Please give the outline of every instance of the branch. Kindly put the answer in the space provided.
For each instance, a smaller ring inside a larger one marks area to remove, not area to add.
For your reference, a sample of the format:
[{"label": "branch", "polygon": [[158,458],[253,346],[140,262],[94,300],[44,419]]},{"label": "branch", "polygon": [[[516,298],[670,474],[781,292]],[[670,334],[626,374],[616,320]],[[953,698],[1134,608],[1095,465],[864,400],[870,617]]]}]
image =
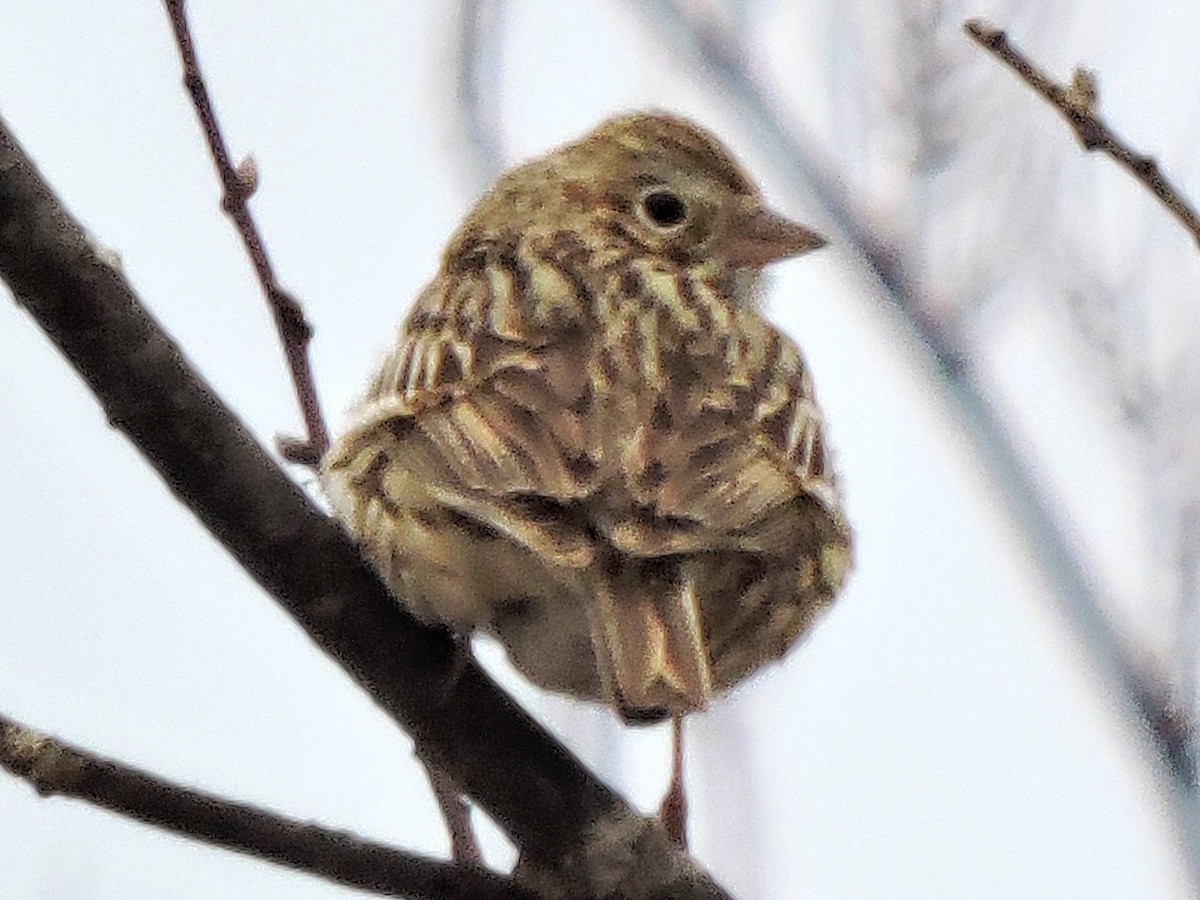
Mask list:
[{"label": "branch", "polygon": [[109,759],[101,758],[32,730],[0,714],[0,767],[29,782],[42,796],[59,795],[86,800],[123,815],[208,843],[245,853],[347,885],[380,894],[434,900],[534,900],[535,895],[506,878],[473,867],[453,865],[425,858],[341,832],[285,818],[261,809],[188,789]]},{"label": "branch", "polygon": [[222,207],[234,222],[273,313],[307,431],[307,442],[282,437],[279,442],[280,453],[290,461],[316,466],[328,448],[329,441],[307,353],[312,331],[299,301],[280,285],[247,202],[257,188],[258,174],[252,158],[248,157],[235,169],[219,126],[197,59],[185,12],[185,0],[165,0],[184,72],[183,83],[191,98],[224,190]]},{"label": "branch", "polygon": [[1109,155],[1141,182],[1177,217],[1200,246],[1200,216],[1179,190],[1175,188],[1161,171],[1156,160],[1135,150],[1111,130],[1098,113],[1098,86],[1093,73],[1081,68],[1075,70],[1071,84],[1066,87],[1055,82],[1017,49],[1009,40],[1006,31],[995,28],[980,18],[965,21],[963,28],[975,42],[998,58],[1063,115],[1086,151],[1099,151]]},{"label": "branch", "polygon": [[512,836],[531,870],[558,875],[567,896],[591,897],[616,889],[632,899],[728,897],[691,860],[674,850],[658,824],[638,816],[491,682],[473,662],[462,660],[448,634],[419,625],[388,593],[343,531],[291,482],[191,366],[116,270],[89,245],[81,229],[53,195],[4,123],[0,120],[0,276],[94,392],[112,424],[129,437],[173,491],[258,582],[413,737],[422,755],[439,765]]}]

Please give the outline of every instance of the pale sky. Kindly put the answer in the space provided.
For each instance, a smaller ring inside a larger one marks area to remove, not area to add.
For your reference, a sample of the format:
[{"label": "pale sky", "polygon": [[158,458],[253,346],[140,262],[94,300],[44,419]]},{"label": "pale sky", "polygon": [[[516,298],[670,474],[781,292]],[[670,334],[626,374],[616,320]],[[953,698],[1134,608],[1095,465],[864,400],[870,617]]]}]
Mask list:
[{"label": "pale sky", "polygon": [[[1185,898],[1187,884],[1163,793],[1166,784],[1126,709],[1053,605],[1049,585],[944,390],[930,390],[930,364],[837,245],[774,271],[767,309],[806,350],[858,536],[858,567],[846,592],[804,646],[688,724],[693,851],[738,898]],[[0,411],[9,450],[0,474],[0,710],[31,726],[191,785],[434,855],[449,845],[407,738],[250,580],[157,479],[26,315],[0,292]],[[282,281],[302,299],[316,330],[316,378],[330,419],[340,423],[472,196],[451,116],[453,3],[253,3],[193,2],[197,45],[234,155],[254,154],[262,178],[254,207]],[[0,30],[0,112],[71,210],[114,252],[144,301],[264,444],[296,428],[297,416],[270,319],[232,229],[217,210],[218,188],[183,90],[165,15],[157,3],[5,0]],[[512,2],[500,92],[505,150],[512,160],[545,150],[618,111],[653,106],[689,114],[724,136],[785,211],[820,228],[816,206],[772,169],[761,145],[623,2]],[[982,363],[1002,387],[1001,397],[1105,586],[1134,596],[1155,577],[1146,501],[1106,408],[1089,395],[1063,348],[1062,323],[1014,276]],[[0,870],[13,900],[351,896],[350,890],[130,822],[79,802],[40,798],[25,784],[0,776]],[[1193,4],[1094,0],[1005,19],[1060,75],[1081,60],[1103,72],[1105,113],[1200,195]],[[523,701],[640,810],[655,810],[667,783],[668,730],[623,728],[602,708],[543,694],[502,673]],[[779,76],[822,69],[835,19],[798,4],[764,2],[763,67]],[[1097,182],[1096,247],[1118,248],[1131,228],[1172,247],[1188,238],[1116,173]],[[1072,185],[1092,185],[1105,161],[1086,158],[1033,97],[1011,107],[1044,125],[1055,166]],[[816,76],[811,90],[786,80],[791,111],[826,136],[837,133],[838,94]],[[1013,76],[992,63],[961,83],[964,107],[986,91],[1012,99]],[[512,850],[488,830],[488,858],[504,867]],[[1032,244],[1056,245],[1055,223],[1033,224]],[[1200,264],[1173,271],[1194,295]]]}]

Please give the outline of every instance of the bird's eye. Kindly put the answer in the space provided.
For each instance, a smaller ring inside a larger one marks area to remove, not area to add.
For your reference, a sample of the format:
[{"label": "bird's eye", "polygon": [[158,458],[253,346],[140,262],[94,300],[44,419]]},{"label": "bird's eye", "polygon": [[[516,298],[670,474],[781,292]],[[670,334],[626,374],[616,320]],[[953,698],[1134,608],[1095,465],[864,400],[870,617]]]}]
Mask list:
[{"label": "bird's eye", "polygon": [[673,192],[665,189],[657,189],[648,193],[642,198],[641,207],[645,217],[651,224],[663,229],[672,229],[681,225],[686,221],[688,211],[687,206],[683,199]]}]

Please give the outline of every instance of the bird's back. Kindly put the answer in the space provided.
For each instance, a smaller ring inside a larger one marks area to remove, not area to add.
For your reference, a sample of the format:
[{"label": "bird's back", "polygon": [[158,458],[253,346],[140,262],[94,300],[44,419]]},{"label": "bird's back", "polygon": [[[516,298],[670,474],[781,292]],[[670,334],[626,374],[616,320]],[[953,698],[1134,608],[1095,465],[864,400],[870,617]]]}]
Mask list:
[{"label": "bird's back", "polygon": [[[561,257],[546,271],[546,252],[490,250],[474,271],[431,285],[414,308],[397,349],[379,370],[359,423],[327,466],[336,505],[391,586],[420,615],[464,630],[487,629],[501,637],[517,667],[545,687],[613,701],[632,716],[702,707],[712,693],[728,688],[765,661],[784,654],[836,592],[849,564],[848,536],[823,442],[821,417],[797,348],[751,310],[735,308],[701,282],[689,283],[683,273],[615,266],[607,276],[593,265],[579,271]],[[509,302],[549,293],[540,322],[536,303],[509,309]]]}]

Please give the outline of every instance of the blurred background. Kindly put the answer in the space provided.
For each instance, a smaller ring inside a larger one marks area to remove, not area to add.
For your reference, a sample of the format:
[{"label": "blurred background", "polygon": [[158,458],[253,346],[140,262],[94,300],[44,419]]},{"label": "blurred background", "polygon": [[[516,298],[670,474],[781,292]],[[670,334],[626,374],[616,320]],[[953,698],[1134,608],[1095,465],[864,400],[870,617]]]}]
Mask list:
[{"label": "blurred background", "polygon": [[[208,1],[191,4],[197,47],[233,154],[257,159],[262,183],[252,202],[282,281],[301,298],[317,331],[312,353],[325,410],[337,428],[468,205],[502,167],[576,136],[615,112],[652,106],[684,113],[712,128],[742,157],[774,205],[832,237],[829,250],[775,267],[767,310],[808,354],[858,536],[858,568],[847,592],[803,646],[687,725],[693,852],[739,898],[1183,898],[1197,895],[1200,833],[1187,731],[1196,705],[1200,527],[1200,262],[1194,241],[1146,191],[1108,159],[1085,156],[1055,112],[961,33],[962,19],[985,14],[1061,81],[1081,62],[1099,73],[1102,114],[1185,190],[1200,196],[1199,6],[1190,0],[993,2],[846,0],[312,3]],[[156,478],[25,314],[9,301],[0,305],[0,413],[6,448],[0,481],[0,710],[30,725],[191,785],[434,855],[449,844],[408,738],[261,592]],[[218,187],[184,90],[165,12],[157,3],[5,0],[0,30],[0,112],[70,208],[111,251],[148,305],[265,445],[300,425],[271,321],[232,228],[218,210]],[[7,898],[334,898],[356,892],[155,830],[0,776],[0,859]],[[656,809],[668,778],[669,729],[623,729],[605,709],[541,694],[505,671],[502,653],[485,643],[479,655],[584,761],[646,813]],[[513,848],[480,816],[489,862],[511,866]]]}]

